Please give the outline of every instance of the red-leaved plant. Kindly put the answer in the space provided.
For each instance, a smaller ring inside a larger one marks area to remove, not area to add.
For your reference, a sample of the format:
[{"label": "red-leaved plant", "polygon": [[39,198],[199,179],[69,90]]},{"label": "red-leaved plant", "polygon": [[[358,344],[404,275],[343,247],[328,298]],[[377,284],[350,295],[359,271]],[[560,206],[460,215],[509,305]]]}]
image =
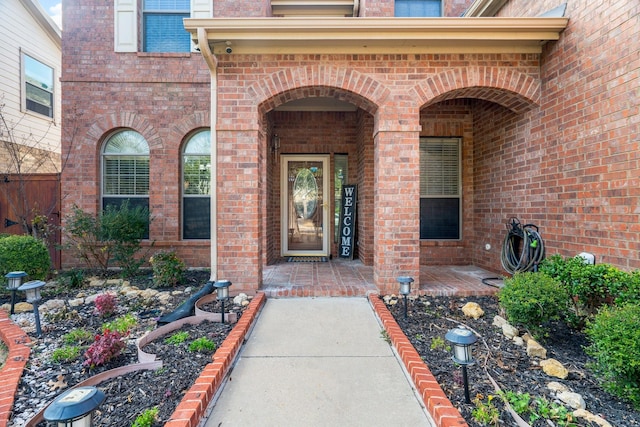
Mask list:
[{"label": "red-leaved plant", "polygon": [[109,293],[105,293],[97,296],[95,300],[95,309],[97,314],[102,317],[108,317],[114,314],[117,306],[117,299],[116,295]]},{"label": "red-leaved plant", "polygon": [[82,365],[92,368],[102,365],[114,358],[117,357],[126,346],[126,343],[122,340],[123,336],[120,332],[107,329],[102,333],[96,336],[94,342],[86,351],[84,355],[85,359]]}]

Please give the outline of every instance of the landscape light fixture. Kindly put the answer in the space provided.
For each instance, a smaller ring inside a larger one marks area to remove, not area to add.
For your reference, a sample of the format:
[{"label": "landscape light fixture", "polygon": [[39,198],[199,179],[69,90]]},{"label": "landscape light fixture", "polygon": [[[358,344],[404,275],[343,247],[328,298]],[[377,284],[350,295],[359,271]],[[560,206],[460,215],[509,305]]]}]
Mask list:
[{"label": "landscape light fixture", "polygon": [[106,397],[104,393],[94,386],[86,386],[71,389],[66,391],[57,397],[46,409],[44,413],[45,420],[52,422],[54,426],[61,427],[91,427],[93,424],[93,415],[95,410],[102,404]]},{"label": "landscape light fixture", "polygon": [[225,313],[224,309],[224,305],[225,301],[229,298],[229,288],[232,283],[227,280],[223,280],[215,282],[214,286],[216,289],[217,296],[217,300],[221,301],[221,322],[223,323],[225,322],[224,317]]},{"label": "landscape light fixture", "polygon": [[14,313],[15,300],[16,292],[21,285],[22,279],[27,276],[27,273],[23,271],[16,271],[7,273],[5,276],[7,279],[7,289],[11,291],[11,305],[10,314],[13,315]]},{"label": "landscape light fixture", "polygon": [[411,291],[411,283],[415,281],[413,278],[404,276],[396,278],[400,285],[399,294],[403,295],[404,301],[404,319],[407,319],[407,313],[408,309],[407,304],[407,298]]},{"label": "landscape light fixture", "polygon": [[39,280],[33,280],[35,281],[30,281],[23,284],[17,289],[20,291],[24,291],[26,294],[26,298],[27,302],[32,304],[35,318],[36,332],[38,336],[41,336],[42,332],[41,330],[40,319],[38,308],[38,304],[41,299],[40,289],[45,286],[46,282]]},{"label": "landscape light fixture", "polygon": [[472,355],[472,345],[477,341],[477,337],[469,329],[463,328],[456,328],[446,332],[445,339],[453,345],[452,351],[453,353],[452,360],[456,363],[462,366],[465,399],[466,403],[471,403],[469,391],[467,371],[467,367],[475,362]]}]

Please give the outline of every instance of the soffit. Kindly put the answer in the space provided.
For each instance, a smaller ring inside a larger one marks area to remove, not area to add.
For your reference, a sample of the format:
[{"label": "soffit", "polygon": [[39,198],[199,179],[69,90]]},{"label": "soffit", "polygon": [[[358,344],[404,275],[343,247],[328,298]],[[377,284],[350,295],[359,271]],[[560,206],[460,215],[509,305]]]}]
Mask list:
[{"label": "soffit", "polygon": [[557,40],[568,23],[568,18],[547,18],[537,17],[515,18],[369,18],[317,18],[274,17],[270,18],[227,18],[185,19],[183,23],[197,45],[199,27],[205,32],[211,51],[215,54],[224,54],[227,47],[231,48],[234,54],[328,54],[332,53],[371,54],[386,53],[393,54],[424,53],[540,53],[542,45],[549,41]]}]

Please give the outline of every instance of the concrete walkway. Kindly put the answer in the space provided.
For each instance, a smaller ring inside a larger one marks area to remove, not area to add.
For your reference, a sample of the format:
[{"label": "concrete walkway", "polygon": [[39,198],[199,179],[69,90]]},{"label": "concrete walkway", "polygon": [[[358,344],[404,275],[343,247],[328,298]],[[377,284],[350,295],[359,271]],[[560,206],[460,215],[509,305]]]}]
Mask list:
[{"label": "concrete walkway", "polygon": [[260,426],[368,426],[434,426],[433,422],[415,393],[391,347],[381,335],[382,328],[366,298],[296,298],[292,299],[268,299],[244,348],[205,424],[209,427]]}]

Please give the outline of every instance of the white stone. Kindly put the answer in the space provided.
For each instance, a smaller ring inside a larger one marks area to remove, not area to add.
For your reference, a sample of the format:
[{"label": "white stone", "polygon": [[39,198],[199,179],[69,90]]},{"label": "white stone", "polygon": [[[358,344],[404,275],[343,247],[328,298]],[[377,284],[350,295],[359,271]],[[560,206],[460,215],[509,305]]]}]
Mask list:
[{"label": "white stone", "polygon": [[241,304],[243,307],[249,305],[250,303],[250,301],[248,300],[243,300]]},{"label": "white stone", "polygon": [[69,305],[72,307],[77,307],[83,305],[85,302],[84,298],[76,298],[68,301]]},{"label": "white stone", "polygon": [[505,336],[510,339],[514,338],[514,337],[519,335],[519,332],[517,328],[507,323],[506,323],[502,325],[502,331]]},{"label": "white stone", "polygon": [[565,385],[555,381],[554,381],[547,383],[547,389],[548,389],[556,393],[570,391],[568,387]]},{"label": "white stone", "polygon": [[585,409],[586,405],[584,400],[582,396],[578,393],[568,391],[564,391],[557,394],[558,399],[559,399],[573,409]]},{"label": "white stone", "polygon": [[493,321],[492,325],[497,327],[502,328],[503,325],[508,323],[507,320],[502,317],[498,315],[497,315],[493,317]]},{"label": "white stone", "polygon": [[177,296],[182,295],[185,293],[181,290],[174,290],[176,291],[172,291],[171,294],[173,296]]},{"label": "white stone", "polygon": [[521,336],[514,336],[513,339],[513,343],[516,345],[521,347],[525,345],[525,343]]},{"label": "white stone", "polygon": [[234,297],[233,302],[233,303],[237,305],[241,305],[243,301],[247,300],[248,298],[246,294],[245,293],[241,293]]},{"label": "white stone", "polygon": [[480,305],[474,302],[467,302],[462,308],[462,312],[468,317],[475,319],[477,319],[483,316],[484,312],[480,306]]},{"label": "white stone", "polygon": [[40,307],[46,310],[59,309],[61,309],[65,307],[65,301],[60,299],[52,299],[47,301]]},{"label": "white stone", "polygon": [[547,350],[543,347],[536,341],[531,337],[527,342],[526,338],[522,337],[527,343],[527,354],[531,357],[537,357],[542,359],[546,359]]}]

